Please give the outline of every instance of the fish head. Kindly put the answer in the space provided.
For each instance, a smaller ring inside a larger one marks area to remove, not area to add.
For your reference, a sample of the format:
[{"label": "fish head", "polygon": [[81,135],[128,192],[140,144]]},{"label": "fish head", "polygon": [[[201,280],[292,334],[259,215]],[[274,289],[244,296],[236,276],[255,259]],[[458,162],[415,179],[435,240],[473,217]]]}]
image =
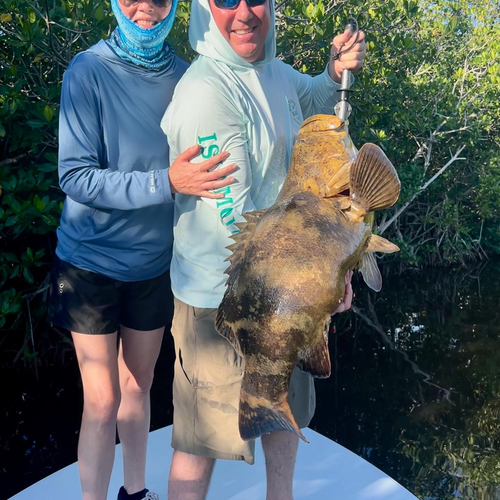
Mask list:
[{"label": "fish head", "polygon": [[301,191],[308,191],[321,197],[333,196],[347,189],[349,185],[349,168],[357,154],[357,150],[350,139],[347,122],[340,120],[336,115],[314,115],[304,121],[299,131],[292,155],[289,171],[283,187],[280,193],[279,200],[292,196]]},{"label": "fish head", "polygon": [[329,115],[321,114],[319,115],[315,115],[310,117],[303,122],[299,131],[299,137],[304,134],[324,133],[333,134],[347,134],[347,124],[335,115]]}]

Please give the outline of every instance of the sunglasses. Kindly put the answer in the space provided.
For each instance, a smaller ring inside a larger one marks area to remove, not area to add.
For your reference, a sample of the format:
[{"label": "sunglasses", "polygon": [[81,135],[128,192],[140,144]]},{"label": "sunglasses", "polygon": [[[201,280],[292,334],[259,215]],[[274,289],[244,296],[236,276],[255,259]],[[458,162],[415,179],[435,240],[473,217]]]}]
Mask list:
[{"label": "sunglasses", "polygon": [[[172,3],[172,0],[147,0],[152,3],[156,6],[160,8],[165,8],[169,7]],[[119,1],[124,7],[128,8],[132,7],[137,4],[140,0],[119,0]]]},{"label": "sunglasses", "polygon": [[[220,9],[235,9],[240,5],[241,0],[213,0],[215,6]],[[249,7],[254,7],[259,6],[264,4],[268,0],[245,0]]]}]

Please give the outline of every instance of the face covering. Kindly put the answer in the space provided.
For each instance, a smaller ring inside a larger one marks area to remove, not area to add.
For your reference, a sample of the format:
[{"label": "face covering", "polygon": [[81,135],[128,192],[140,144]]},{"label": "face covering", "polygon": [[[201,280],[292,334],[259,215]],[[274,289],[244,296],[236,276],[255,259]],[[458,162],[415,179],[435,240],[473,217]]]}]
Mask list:
[{"label": "face covering", "polygon": [[111,6],[118,23],[118,27],[113,32],[109,40],[109,42],[115,51],[120,57],[133,63],[155,71],[161,71],[170,67],[174,60],[174,54],[173,50],[166,40],[175,20],[175,14],[178,0],[172,0],[172,4],[171,9],[167,17],[157,25],[149,29],[142,28],[132,21],[124,14],[119,5],[117,0],[111,0]]}]

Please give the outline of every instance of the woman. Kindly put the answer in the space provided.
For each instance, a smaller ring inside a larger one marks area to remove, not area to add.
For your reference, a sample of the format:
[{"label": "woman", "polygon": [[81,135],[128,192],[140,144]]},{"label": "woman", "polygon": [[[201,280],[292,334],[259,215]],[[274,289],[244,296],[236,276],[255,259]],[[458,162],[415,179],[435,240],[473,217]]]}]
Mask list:
[{"label": "woman", "polygon": [[[176,84],[188,66],[176,57],[166,39],[174,21],[177,0],[110,0],[118,25],[110,38],[77,55],[70,64],[63,78],[60,117],[59,175],[61,188],[67,194],[58,231],[58,242],[52,276],[51,317],[52,324],[71,330],[83,382],[84,406],[78,451],[79,470],[84,500],[105,500],[114,458],[116,426],[122,444],[124,463],[124,485],[118,493],[118,500],[158,499],[145,488],[145,461],[150,412],[149,392],[165,326],[171,322],[171,303],[169,269],[172,250],[173,192],[215,198],[223,196],[208,191],[231,184],[234,165],[215,172],[208,171],[229,156],[223,153],[196,166],[188,161],[199,153],[199,146],[191,147],[168,169],[168,143],[160,128],[160,120],[171,99]],[[120,336],[118,357],[116,344],[119,330]]]}]

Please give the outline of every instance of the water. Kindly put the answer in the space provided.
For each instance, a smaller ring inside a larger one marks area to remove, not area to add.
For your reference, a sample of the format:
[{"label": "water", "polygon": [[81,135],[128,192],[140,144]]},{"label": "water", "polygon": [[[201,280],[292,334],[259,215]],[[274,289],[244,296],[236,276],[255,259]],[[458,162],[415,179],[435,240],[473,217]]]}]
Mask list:
[{"label": "water", "polygon": [[[317,381],[318,407],[311,427],[360,455],[400,482],[422,500],[500,500],[500,455],[500,263],[490,262],[485,266],[467,270],[446,270],[426,269],[419,273],[407,272],[400,276],[389,265],[384,268],[384,289],[378,294],[371,292],[359,280],[355,282],[355,310],[337,317],[335,334],[331,336],[330,345],[333,373],[331,379]],[[3,385],[0,419],[0,499],[5,499],[43,477],[75,460],[81,406],[81,386],[72,350],[63,345],[45,355],[48,360],[38,371],[39,382],[33,370],[3,370],[2,379],[11,382]],[[152,429],[171,424],[171,345],[169,339],[163,345],[152,395]]]}]

